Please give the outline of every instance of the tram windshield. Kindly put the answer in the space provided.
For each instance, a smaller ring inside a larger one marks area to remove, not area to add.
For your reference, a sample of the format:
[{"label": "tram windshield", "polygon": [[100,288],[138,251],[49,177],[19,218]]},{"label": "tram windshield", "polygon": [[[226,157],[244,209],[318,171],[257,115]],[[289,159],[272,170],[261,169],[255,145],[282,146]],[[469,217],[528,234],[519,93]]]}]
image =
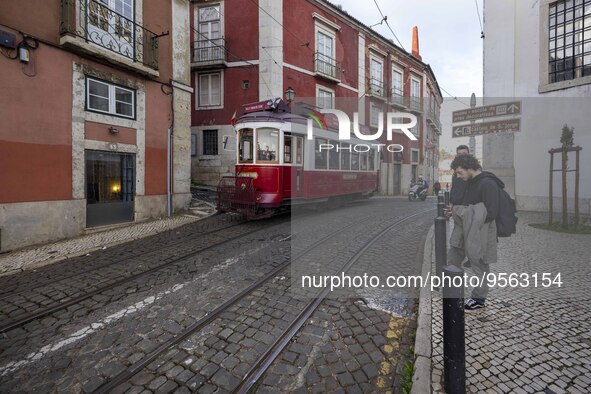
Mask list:
[{"label": "tram windshield", "polygon": [[253,129],[243,129],[239,131],[239,163],[253,163]]},{"label": "tram windshield", "polygon": [[278,163],[279,130],[273,129],[262,128],[257,130],[257,162],[263,162]]}]

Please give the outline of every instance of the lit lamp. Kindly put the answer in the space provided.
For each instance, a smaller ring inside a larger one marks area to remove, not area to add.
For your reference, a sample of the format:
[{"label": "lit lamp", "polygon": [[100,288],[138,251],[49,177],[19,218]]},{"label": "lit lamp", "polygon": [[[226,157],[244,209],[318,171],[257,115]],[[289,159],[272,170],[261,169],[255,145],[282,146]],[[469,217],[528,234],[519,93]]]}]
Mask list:
[{"label": "lit lamp", "polygon": [[286,89],[285,93],[285,97],[288,103],[291,103],[293,99],[294,99],[296,94],[294,89],[290,86]]}]

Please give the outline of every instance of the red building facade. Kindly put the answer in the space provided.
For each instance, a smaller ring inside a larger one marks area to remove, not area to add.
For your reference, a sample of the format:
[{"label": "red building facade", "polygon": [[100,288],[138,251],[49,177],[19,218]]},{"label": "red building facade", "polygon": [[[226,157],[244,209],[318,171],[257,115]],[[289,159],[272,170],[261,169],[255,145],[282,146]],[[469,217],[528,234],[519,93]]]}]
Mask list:
[{"label": "red building facade", "polygon": [[169,0],[154,2],[135,0],[112,0],[105,2],[81,0],[5,0],[0,5],[0,30],[11,39],[1,44],[0,64],[2,122],[0,134],[0,252],[82,234],[86,229],[118,223],[139,221],[167,214],[169,201],[171,210],[187,208],[190,197],[190,111],[191,90],[188,41],[183,37],[189,24],[189,2]]},{"label": "red building facade", "polygon": [[405,194],[411,179],[421,176],[433,183],[437,175],[437,149],[440,132],[439,113],[442,97],[432,70],[420,57],[417,33],[413,39],[413,53],[408,53],[339,8],[324,0],[274,1],[270,0],[192,1],[191,23],[193,36],[192,79],[194,91],[192,117],[192,178],[195,183],[216,185],[222,175],[233,175],[235,160],[235,136],[230,120],[235,112],[240,117],[241,106],[247,103],[283,96],[289,87],[296,93],[296,101],[303,100],[321,109],[342,109],[351,114],[357,111],[363,129],[374,134],[380,123],[380,113],[384,126],[386,112],[408,112],[417,116],[418,124],[412,131],[418,140],[412,141],[402,133],[394,133],[392,141],[385,140],[385,131],[381,143],[400,143],[404,148],[403,154],[383,153],[380,171],[380,191],[385,194]]}]

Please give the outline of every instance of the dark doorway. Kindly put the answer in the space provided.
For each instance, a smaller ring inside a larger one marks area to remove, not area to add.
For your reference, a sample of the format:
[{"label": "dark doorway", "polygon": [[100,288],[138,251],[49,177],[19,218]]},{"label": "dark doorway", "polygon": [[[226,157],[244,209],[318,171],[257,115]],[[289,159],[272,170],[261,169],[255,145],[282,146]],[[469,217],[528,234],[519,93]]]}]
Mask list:
[{"label": "dark doorway", "polygon": [[135,155],[109,152],[87,150],[85,154],[86,158],[86,197],[87,201],[86,218],[86,227],[92,227],[134,221],[134,215]]}]

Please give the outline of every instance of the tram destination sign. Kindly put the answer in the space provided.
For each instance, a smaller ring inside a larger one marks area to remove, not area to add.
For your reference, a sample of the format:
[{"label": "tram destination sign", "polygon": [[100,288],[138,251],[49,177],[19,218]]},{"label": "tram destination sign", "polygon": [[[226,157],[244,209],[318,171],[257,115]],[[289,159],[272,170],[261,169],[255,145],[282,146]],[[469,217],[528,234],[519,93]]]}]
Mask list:
[{"label": "tram destination sign", "polygon": [[502,116],[519,115],[521,114],[521,101],[514,101],[516,102],[503,103],[471,108],[466,110],[454,111],[452,114],[452,122],[454,123],[496,117]]},{"label": "tram destination sign", "polygon": [[487,134],[518,132],[520,131],[520,119],[508,119],[510,120],[495,121],[472,124],[473,125],[454,126],[453,129],[452,137],[463,137]]}]

